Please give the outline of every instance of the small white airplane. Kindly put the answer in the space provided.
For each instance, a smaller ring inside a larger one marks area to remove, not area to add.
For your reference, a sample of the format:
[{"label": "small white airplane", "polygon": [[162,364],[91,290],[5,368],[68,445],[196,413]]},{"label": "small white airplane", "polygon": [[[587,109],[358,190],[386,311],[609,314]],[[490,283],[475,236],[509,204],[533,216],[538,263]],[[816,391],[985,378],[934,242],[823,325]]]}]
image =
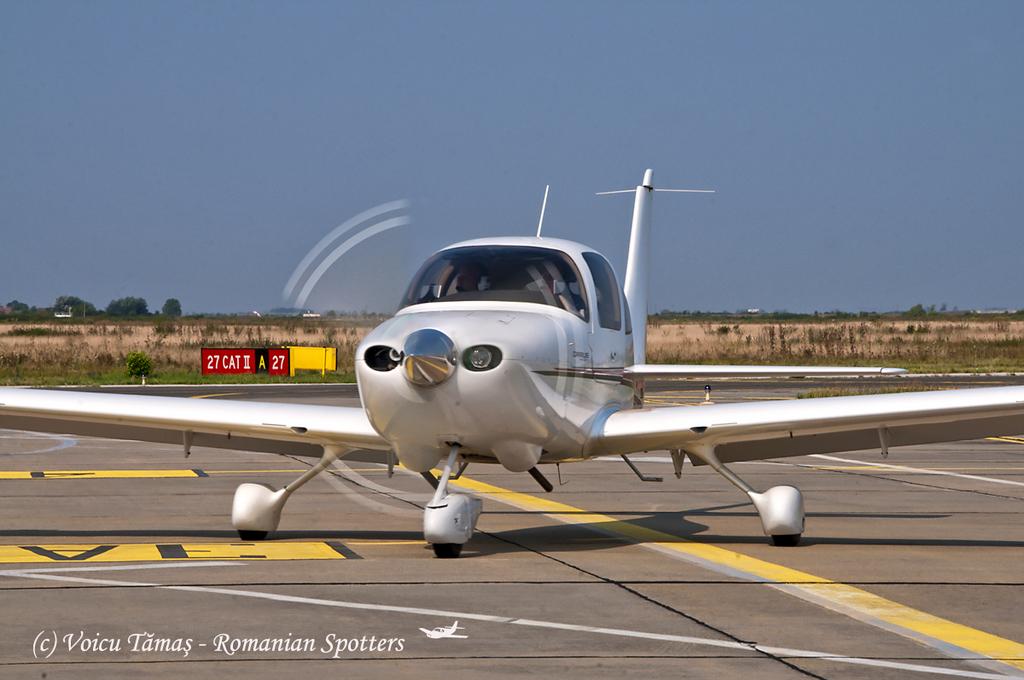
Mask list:
[{"label": "small white airplane", "polygon": [[[536,466],[583,461],[600,456],[623,456],[651,450],[669,450],[678,477],[685,459],[712,468],[749,497],[760,517],[763,531],[775,545],[797,545],[805,527],[802,494],[790,485],[757,491],[725,466],[730,462],[865,449],[960,440],[1024,433],[1024,386],[800,400],[653,408],[643,407],[644,379],[779,376],[841,376],[903,373],[900,369],[857,367],[656,365],[646,364],[647,279],[654,186],[650,169],[639,186],[625,191],[635,196],[624,288],[604,256],[577,242],[537,236],[480,239],[447,246],[429,258],[414,278],[395,316],[369,332],[354,358],[362,407],[340,407],[0,388],[0,428],[181,444],[186,454],[197,446],[320,457],[316,466],[282,489],[242,483],[235,493],[231,521],[243,540],[259,540],[276,529],[287,497],[343,455],[371,449],[390,466],[395,458],[436,486],[424,513],[423,532],[438,557],[456,557],[471,536],[482,508],[479,498],[447,491],[451,474],[471,463],[498,464],[513,472],[528,472],[549,492],[552,487]],[[438,480],[429,471],[440,463],[443,471]]]},{"label": "small white airplane", "polygon": [[436,627],[432,629],[419,628],[428,638],[435,639],[451,638],[464,639],[469,637],[466,635],[456,634],[456,631],[464,629],[458,625],[457,619],[454,623],[449,626]]}]

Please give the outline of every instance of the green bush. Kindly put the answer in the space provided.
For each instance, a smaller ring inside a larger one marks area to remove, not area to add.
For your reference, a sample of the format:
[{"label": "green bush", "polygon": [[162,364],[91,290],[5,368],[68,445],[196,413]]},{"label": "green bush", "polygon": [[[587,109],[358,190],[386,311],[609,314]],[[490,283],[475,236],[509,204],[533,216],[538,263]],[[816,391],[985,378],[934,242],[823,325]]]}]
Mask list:
[{"label": "green bush", "polygon": [[138,351],[128,353],[126,357],[126,366],[129,377],[140,377],[150,375],[152,371],[152,361],[146,353]]},{"label": "green bush", "polygon": [[168,298],[165,302],[161,310],[162,315],[170,317],[180,317],[182,314],[182,310],[180,301],[174,298]]}]

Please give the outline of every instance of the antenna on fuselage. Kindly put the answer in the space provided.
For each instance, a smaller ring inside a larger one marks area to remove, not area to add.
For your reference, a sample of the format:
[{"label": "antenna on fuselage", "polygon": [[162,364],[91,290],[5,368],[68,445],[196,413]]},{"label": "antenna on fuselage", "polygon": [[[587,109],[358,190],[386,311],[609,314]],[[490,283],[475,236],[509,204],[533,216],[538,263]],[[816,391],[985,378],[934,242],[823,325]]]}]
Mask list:
[{"label": "antenna on fuselage", "polygon": [[540,215],[538,226],[537,228],[536,237],[541,238],[541,235],[548,196],[550,185],[546,185]]},{"label": "antenna on fuselage", "polygon": [[715,193],[715,190],[701,189],[655,189],[653,185],[653,170],[646,169],[642,184],[632,189],[598,192],[597,195],[607,195],[633,193],[635,197],[624,286],[624,293],[631,312],[632,328],[634,340],[634,364],[646,364],[646,334],[648,307],[648,296],[649,242],[652,196],[653,192],[696,193]]}]

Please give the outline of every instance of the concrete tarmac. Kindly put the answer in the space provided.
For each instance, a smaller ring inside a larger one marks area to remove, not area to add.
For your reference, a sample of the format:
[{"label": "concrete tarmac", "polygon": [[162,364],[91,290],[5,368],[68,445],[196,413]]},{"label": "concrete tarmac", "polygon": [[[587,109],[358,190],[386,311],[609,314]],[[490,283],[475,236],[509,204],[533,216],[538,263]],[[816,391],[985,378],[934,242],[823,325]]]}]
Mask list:
[{"label": "concrete tarmac", "polygon": [[[232,491],[242,481],[283,486],[311,464],[305,459],[197,448],[186,461],[178,447],[0,431],[0,678],[212,677],[344,674],[351,677],[465,677],[543,674],[569,678],[642,677],[875,678],[1024,677],[1024,436],[895,449],[883,460],[877,450],[739,464],[734,469],[757,487],[791,483],[804,491],[808,522],[801,547],[780,549],[767,543],[754,510],[735,489],[709,469],[687,467],[677,481],[665,453],[637,456],[639,468],[663,482],[642,482],[617,458],[547,469],[556,491],[546,495],[531,478],[493,466],[471,465],[461,485],[486,501],[478,532],[458,560],[438,560],[421,538],[422,509],[431,491],[420,477],[399,471],[389,479],[383,466],[356,462],[337,466],[291,498],[273,540],[244,544],[230,528]],[[358,398],[353,385],[243,386],[145,387],[146,394],[354,405]],[[819,385],[849,385],[849,381],[714,381],[715,402],[788,398]],[[696,405],[703,401],[703,382],[669,382],[650,385],[652,403]],[[1024,377],[919,378],[940,387],[1023,384]],[[430,633],[458,622],[452,637],[429,637]]]}]

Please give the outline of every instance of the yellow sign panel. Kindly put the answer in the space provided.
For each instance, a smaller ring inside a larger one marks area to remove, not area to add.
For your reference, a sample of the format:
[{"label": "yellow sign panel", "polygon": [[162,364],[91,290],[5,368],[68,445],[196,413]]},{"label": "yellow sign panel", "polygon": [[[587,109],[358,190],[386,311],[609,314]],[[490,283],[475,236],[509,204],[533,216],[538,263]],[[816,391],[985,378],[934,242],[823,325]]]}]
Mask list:
[{"label": "yellow sign panel", "polygon": [[36,545],[0,545],[0,563],[130,562],[172,560],[261,560],[270,561],[293,560],[360,559],[358,555],[340,542],[325,542],[178,543],[158,544],[58,544]]},{"label": "yellow sign panel", "polygon": [[329,371],[333,372],[337,370],[337,349],[332,347],[307,347],[289,346],[290,354],[290,375],[294,377],[296,370],[310,370],[319,371],[322,375]]}]

